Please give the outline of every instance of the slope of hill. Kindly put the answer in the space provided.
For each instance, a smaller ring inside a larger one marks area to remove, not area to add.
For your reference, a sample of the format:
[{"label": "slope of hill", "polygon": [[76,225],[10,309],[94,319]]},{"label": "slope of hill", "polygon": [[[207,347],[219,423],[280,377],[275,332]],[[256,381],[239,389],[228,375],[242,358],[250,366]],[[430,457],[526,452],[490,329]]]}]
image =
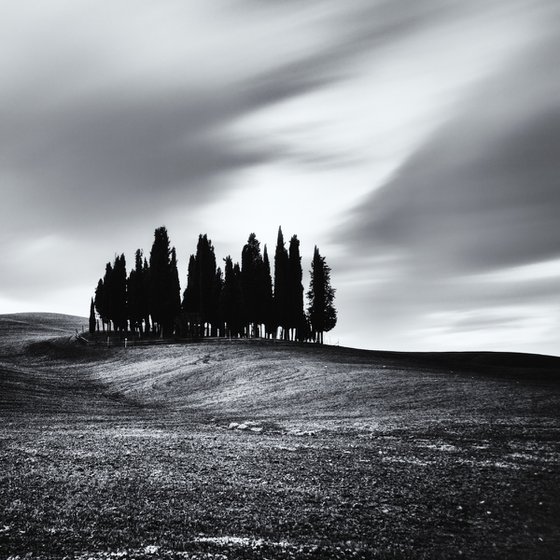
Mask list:
[{"label": "slope of hill", "polygon": [[181,343],[151,346],[106,347],[83,344],[72,336],[84,322],[83,318],[38,314],[0,316],[0,347],[3,353],[0,406],[60,408],[114,406],[119,402],[149,409],[234,417],[249,415],[281,421],[321,422],[355,418],[376,422],[427,422],[451,416],[473,422],[482,417],[498,418],[502,413],[520,421],[526,416],[545,418],[556,415],[560,382],[560,358],[521,354],[475,353],[396,353],[251,340],[210,340],[197,343]]},{"label": "slope of hill", "polygon": [[0,347],[4,352],[8,346],[19,342],[26,343],[38,338],[44,338],[60,336],[70,336],[77,331],[81,331],[87,323],[87,318],[53,313],[16,313],[0,315]]},{"label": "slope of hill", "polygon": [[84,344],[74,336],[85,320],[66,316],[29,314],[0,316],[0,465],[3,507],[0,511],[0,558],[60,559],[163,558],[171,560],[207,559],[444,558],[498,559],[555,558],[560,547],[560,402],[559,359],[545,356],[485,353],[395,353],[256,341],[224,341],[130,346]]}]

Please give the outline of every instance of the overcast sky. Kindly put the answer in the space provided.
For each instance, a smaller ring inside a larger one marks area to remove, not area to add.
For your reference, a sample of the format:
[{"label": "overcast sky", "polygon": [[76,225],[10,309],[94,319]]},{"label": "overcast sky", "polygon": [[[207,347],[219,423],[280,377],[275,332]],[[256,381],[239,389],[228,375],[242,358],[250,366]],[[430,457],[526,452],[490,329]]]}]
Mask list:
[{"label": "overcast sky", "polygon": [[294,232],[300,238],[304,269],[308,271],[315,243],[331,265],[340,322],[325,340],[347,346],[401,350],[505,350],[560,354],[560,28],[560,4],[555,0],[309,0],[305,2],[244,0],[94,0],[0,0],[0,263],[0,312],[49,311],[88,316],[89,300],[107,261],[123,251],[131,265],[135,248],[150,249],[155,228],[165,224],[178,253],[183,289],[189,254],[195,251],[198,233],[207,233],[214,243],[219,261],[229,253],[236,261],[251,231],[273,254],[279,224],[288,240]]}]

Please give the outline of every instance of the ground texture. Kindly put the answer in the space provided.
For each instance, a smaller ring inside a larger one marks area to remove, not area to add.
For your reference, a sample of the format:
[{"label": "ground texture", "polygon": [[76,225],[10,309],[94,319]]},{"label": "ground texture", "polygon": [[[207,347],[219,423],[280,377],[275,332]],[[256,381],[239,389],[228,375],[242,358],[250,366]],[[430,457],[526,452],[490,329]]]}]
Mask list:
[{"label": "ground texture", "polygon": [[126,347],[115,338],[109,347],[82,344],[74,335],[86,321],[62,315],[0,315],[0,558],[156,559],[318,558],[556,558],[560,556],[560,359],[516,354],[403,354],[253,341],[184,343]]}]

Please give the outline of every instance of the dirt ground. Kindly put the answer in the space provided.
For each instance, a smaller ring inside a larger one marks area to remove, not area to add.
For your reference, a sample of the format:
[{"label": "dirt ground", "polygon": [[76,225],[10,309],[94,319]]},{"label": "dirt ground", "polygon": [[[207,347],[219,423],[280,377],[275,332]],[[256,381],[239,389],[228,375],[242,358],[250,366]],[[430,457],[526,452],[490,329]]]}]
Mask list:
[{"label": "dirt ground", "polygon": [[154,347],[88,347],[70,339],[80,321],[66,316],[0,316],[0,558],[248,559],[255,558],[558,558],[560,551],[560,359],[546,357],[486,354],[413,355],[255,342],[176,344]]}]

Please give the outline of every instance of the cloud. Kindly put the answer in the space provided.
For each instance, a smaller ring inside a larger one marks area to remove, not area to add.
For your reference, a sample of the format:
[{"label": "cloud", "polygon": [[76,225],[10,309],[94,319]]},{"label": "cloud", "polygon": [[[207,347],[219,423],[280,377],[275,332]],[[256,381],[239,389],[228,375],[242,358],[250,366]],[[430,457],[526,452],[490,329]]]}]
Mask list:
[{"label": "cloud", "polygon": [[[527,284],[522,295],[482,277],[486,272],[555,257],[558,238],[551,219],[559,205],[553,179],[558,139],[557,82],[553,71],[558,45],[547,31],[554,21],[554,2],[535,0],[452,2],[445,0],[359,0],[349,3],[327,0],[302,3],[217,0],[211,3],[139,0],[133,9],[123,0],[101,5],[91,0],[54,0],[43,10],[25,0],[3,7],[0,29],[6,47],[0,54],[3,89],[0,110],[0,178],[3,194],[0,216],[4,241],[0,255],[5,266],[0,296],[24,301],[39,276],[43,301],[62,302],[64,290],[77,296],[77,286],[92,285],[113,253],[150,245],[153,228],[165,223],[174,239],[194,239],[202,227],[214,238],[212,219],[226,230],[215,246],[246,239],[251,220],[287,225],[292,231],[324,234],[357,196],[372,191],[328,240],[314,238],[328,253],[341,306],[341,327],[356,319],[356,330],[370,328],[373,308],[389,338],[405,323],[412,337],[422,329],[429,312],[457,310],[465,318],[455,326],[513,321],[514,312],[469,315],[459,300],[468,293],[475,305],[508,306],[534,297],[534,284]],[[548,40],[540,51],[487,78],[505,61],[541,36]],[[391,180],[379,189],[378,181],[398,166]],[[86,287],[80,299],[87,305],[90,293]],[[543,282],[539,294],[548,293]]]},{"label": "cloud", "polygon": [[104,105],[83,103],[63,111],[58,115],[43,116],[43,122],[35,122],[29,135],[18,135],[17,130],[26,128],[27,122],[10,123],[9,117],[4,120],[3,137],[0,141],[4,155],[3,173],[13,185],[12,198],[23,204],[28,204],[24,193],[33,193],[33,207],[29,207],[30,214],[37,213],[38,227],[49,227],[48,221],[56,215],[58,226],[70,228],[102,219],[113,223],[139,214],[143,219],[147,213],[172,204],[188,202],[195,205],[215,194],[218,189],[216,178],[223,174],[265,159],[268,155],[257,151],[249,152],[212,127],[216,118],[212,102],[175,100],[161,98],[137,101],[132,94],[124,103],[109,99]]},{"label": "cloud", "polygon": [[558,163],[554,153],[560,142],[560,104],[557,100],[560,78],[549,65],[560,44],[554,37],[550,38],[524,59],[515,61],[506,71],[486,81],[462,106],[456,116],[436,131],[432,137],[405,161],[387,184],[370,195],[369,199],[351,214],[345,230],[348,241],[357,242],[364,251],[395,252],[429,276],[454,275],[548,260],[560,256],[560,230],[555,226],[560,208],[560,191],[558,187]]},{"label": "cloud", "polygon": [[362,72],[365,57],[444,24],[471,11],[442,1],[424,0],[411,6],[404,2],[359,2],[342,8],[338,2],[313,2],[303,9],[273,7],[273,12],[242,2],[240,13],[225,1],[212,8],[186,8],[181,2],[141,3],[132,13],[123,2],[100,8],[89,0],[73,3],[60,0],[47,12],[30,15],[23,8],[7,10],[2,30],[13,49],[0,60],[7,87],[0,114],[3,126],[0,132],[1,180],[7,185],[3,218],[11,227],[19,228],[13,212],[28,216],[23,229],[48,232],[75,231],[76,226],[115,225],[140,223],[150,216],[163,215],[170,204],[195,209],[235,187],[231,177],[240,170],[268,162],[288,160],[320,166],[348,160],[348,155],[326,154],[319,148],[302,149],[265,137],[257,146],[250,134],[231,127],[242,118],[285,101],[327,89]]},{"label": "cloud", "polygon": [[[369,339],[341,316],[341,327],[365,345],[398,349],[513,349],[556,353],[559,306],[555,304],[560,278],[557,260],[560,255],[560,231],[556,225],[560,207],[557,148],[560,144],[560,80],[554,66],[560,43],[550,22],[528,37],[525,46],[496,71],[471,84],[449,114],[447,120],[413,150],[383,185],[373,191],[348,214],[331,239],[342,248],[332,267],[343,271],[339,297],[348,298],[342,290],[358,273],[367,279],[354,287],[346,307],[354,310],[351,320],[357,325],[369,324]],[[546,278],[541,277],[539,269],[547,269]],[[535,16],[535,3],[528,5]]]}]

